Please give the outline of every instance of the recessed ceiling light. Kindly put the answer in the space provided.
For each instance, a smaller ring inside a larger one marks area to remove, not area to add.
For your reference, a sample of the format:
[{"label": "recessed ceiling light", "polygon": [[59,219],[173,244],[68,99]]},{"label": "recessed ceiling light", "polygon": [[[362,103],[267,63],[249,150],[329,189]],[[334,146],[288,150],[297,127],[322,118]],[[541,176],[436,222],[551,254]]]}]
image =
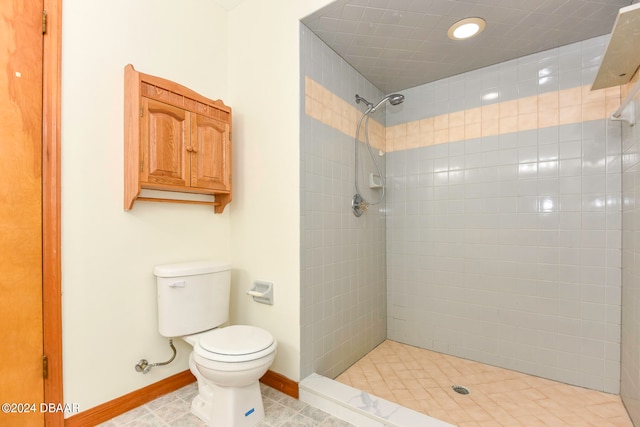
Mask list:
[{"label": "recessed ceiling light", "polygon": [[478,34],[483,31],[486,25],[486,21],[481,18],[474,17],[472,18],[466,18],[459,21],[453,24],[449,29],[447,34],[450,39],[455,40],[461,40],[469,38],[474,36]]}]

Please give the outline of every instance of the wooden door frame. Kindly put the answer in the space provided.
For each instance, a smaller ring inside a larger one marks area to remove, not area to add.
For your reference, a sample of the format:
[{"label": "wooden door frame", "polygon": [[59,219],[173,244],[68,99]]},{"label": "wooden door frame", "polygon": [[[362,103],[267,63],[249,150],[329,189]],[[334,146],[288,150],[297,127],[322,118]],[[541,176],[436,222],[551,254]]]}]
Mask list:
[{"label": "wooden door frame", "polygon": [[[43,273],[43,351],[48,360],[48,375],[44,382],[44,400],[48,403],[63,403],[62,352],[61,259],[61,140],[60,124],[61,114],[61,66],[62,0],[44,0],[44,8],[47,14],[47,27],[43,39],[43,138],[42,147],[43,247],[42,263]],[[45,426],[64,426],[64,412],[46,412],[45,417]]]}]

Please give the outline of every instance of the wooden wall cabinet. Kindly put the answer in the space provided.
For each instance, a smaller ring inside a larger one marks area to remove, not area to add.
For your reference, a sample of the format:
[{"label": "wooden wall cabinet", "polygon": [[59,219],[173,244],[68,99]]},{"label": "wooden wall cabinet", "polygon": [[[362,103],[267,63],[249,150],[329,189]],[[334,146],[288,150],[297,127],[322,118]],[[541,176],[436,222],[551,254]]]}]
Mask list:
[{"label": "wooden wall cabinet", "polygon": [[[232,190],[231,157],[231,135],[232,109],[219,100],[210,100],[183,86],[168,80],[138,72],[130,64],[125,67],[125,167],[124,210],[131,209],[135,200],[160,201],[187,203],[213,203],[215,213],[221,213],[231,200]],[[203,194],[215,196],[215,201],[211,202],[165,198],[151,198],[141,196],[141,189]]]}]

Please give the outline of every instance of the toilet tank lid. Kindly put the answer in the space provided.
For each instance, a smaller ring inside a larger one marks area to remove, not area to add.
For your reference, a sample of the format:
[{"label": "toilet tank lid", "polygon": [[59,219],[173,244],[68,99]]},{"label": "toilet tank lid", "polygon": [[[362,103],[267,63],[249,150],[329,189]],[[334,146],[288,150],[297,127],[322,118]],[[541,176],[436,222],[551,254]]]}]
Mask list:
[{"label": "toilet tank lid", "polygon": [[231,263],[222,261],[200,260],[202,261],[197,261],[181,263],[167,264],[155,266],[154,270],[154,274],[159,277],[172,277],[196,275],[227,271],[231,269]]}]

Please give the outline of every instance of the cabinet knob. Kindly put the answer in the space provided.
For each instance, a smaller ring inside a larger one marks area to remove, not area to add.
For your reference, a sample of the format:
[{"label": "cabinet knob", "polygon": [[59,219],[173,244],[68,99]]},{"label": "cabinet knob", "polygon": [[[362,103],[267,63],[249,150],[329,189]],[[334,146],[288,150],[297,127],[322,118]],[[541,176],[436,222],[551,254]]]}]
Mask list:
[{"label": "cabinet knob", "polygon": [[192,146],[187,146],[186,149],[187,152],[192,152],[193,150]]}]

